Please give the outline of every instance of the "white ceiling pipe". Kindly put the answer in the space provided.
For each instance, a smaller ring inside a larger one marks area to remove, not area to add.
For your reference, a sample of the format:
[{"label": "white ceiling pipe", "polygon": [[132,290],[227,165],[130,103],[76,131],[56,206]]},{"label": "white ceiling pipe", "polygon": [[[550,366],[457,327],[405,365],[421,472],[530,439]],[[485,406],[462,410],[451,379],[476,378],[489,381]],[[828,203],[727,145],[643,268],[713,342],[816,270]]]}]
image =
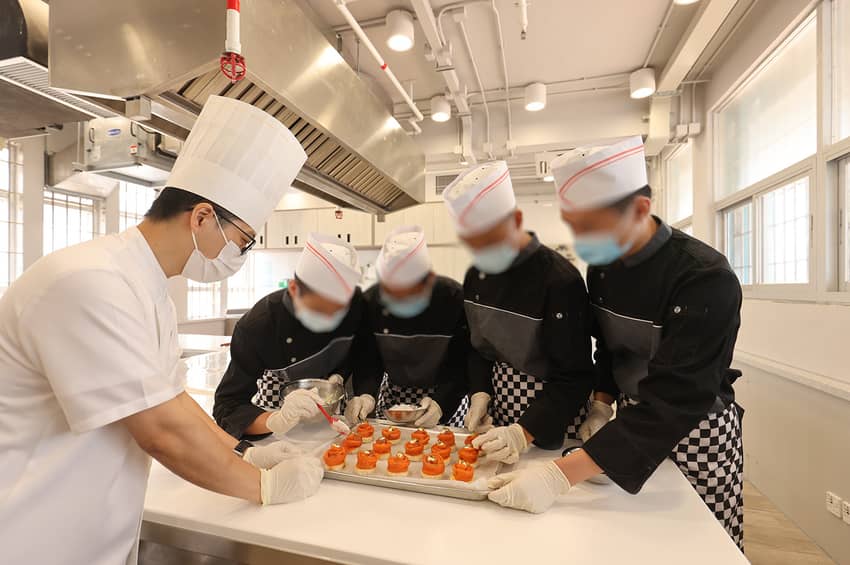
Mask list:
[{"label": "white ceiling pipe", "polygon": [[388,65],[358,23],[346,6],[346,0],[334,0],[338,9],[362,43],[363,43],[376,61],[381,69],[385,72],[396,89],[410,108],[417,120],[421,121],[425,118],[421,112],[407,92],[400,83]]},{"label": "white ceiling pipe", "polygon": [[478,88],[481,93],[485,119],[485,151],[488,155],[489,159],[493,160],[495,157],[492,151],[491,128],[490,115],[486,97],[478,66],[473,54],[467,30],[465,25],[464,16],[457,20],[463,42],[471,63]]},{"label": "white ceiling pipe", "polygon": [[521,29],[521,39],[524,40],[527,38],[528,22],[528,0],[519,0],[518,5],[520,9]]},{"label": "white ceiling pipe", "polygon": [[498,47],[500,52],[503,74],[505,99],[505,103],[507,115],[507,139],[506,146],[510,156],[514,156],[514,150],[512,134],[512,123],[510,97],[510,85],[506,61],[500,14],[496,4],[496,0],[492,0],[491,6],[495,19],[497,33]]}]

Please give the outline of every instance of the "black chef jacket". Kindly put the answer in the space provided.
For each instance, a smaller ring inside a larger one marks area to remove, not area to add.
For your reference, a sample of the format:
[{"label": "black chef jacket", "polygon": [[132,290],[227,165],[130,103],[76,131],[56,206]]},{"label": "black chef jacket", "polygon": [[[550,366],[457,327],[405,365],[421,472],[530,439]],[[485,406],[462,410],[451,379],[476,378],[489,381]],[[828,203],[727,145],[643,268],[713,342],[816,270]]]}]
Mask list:
[{"label": "black chef jacket", "polygon": [[532,232],[532,240],[521,252],[506,272],[494,275],[485,274],[473,266],[467,272],[464,283],[465,307],[470,330],[472,350],[469,360],[470,394],[483,391],[493,396],[492,371],[494,361],[503,362],[544,382],[544,386],[518,421],[532,435],[539,446],[551,448],[561,446],[566,427],[586,404],[595,382],[591,353],[589,305],[585,285],[580,273],[567,259],[540,243]]},{"label": "black chef jacket", "polygon": [[384,371],[388,375],[391,383],[398,386],[429,389],[436,386],[435,392],[430,396],[441,406],[444,422],[452,417],[467,390],[466,364],[469,351],[469,334],[464,311],[463,289],[460,284],[448,278],[437,276],[434,284],[430,303],[427,309],[416,317],[404,319],[393,316],[380,302],[380,287],[376,284],[364,293],[365,311],[362,327],[362,341],[358,340],[357,363],[353,380],[355,394],[370,394],[376,398]]},{"label": "black chef jacket", "polygon": [[599,380],[598,390],[617,397],[621,391],[641,403],[619,409],[616,419],[606,425],[584,445],[584,449],[612,480],[630,493],[636,493],[680,440],[686,436],[710,413],[721,411],[734,401],[733,381],[741,374],[730,367],[740,319],[741,287],[726,258],[709,246],[669,226],[656,218],[657,231],[645,247],[636,253],[605,267],[591,267],[588,272],[588,287],[595,316],[596,364]]},{"label": "black chef jacket", "polygon": [[257,381],[267,369],[285,369],[290,380],[305,378],[326,378],[333,374],[340,374],[345,377],[352,372],[351,348],[362,318],[363,298],[361,291],[356,288],[347,314],[337,329],[327,333],[314,333],[302,325],[295,316],[292,300],[286,290],[277,291],[260,300],[236,325],[230,347],[231,361],[215,393],[213,415],[219,426],[236,438],[242,437],[245,429],[265,410],[251,403],[258,390]]}]

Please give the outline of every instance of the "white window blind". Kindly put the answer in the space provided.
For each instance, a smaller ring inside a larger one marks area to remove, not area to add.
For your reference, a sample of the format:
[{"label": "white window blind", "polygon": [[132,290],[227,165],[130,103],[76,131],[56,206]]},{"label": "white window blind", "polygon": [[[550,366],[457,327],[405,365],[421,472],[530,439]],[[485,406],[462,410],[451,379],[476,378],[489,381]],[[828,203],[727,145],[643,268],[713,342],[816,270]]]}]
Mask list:
[{"label": "white window blind", "polygon": [[763,240],[762,251],[762,284],[772,284],[809,283],[810,212],[809,203],[809,178],[805,177],[760,195]]},{"label": "white window blind", "polygon": [[156,197],[157,194],[155,189],[150,187],[122,181],[119,185],[119,227],[121,232],[140,223]]},{"label": "white window blind", "polygon": [[716,124],[718,131],[715,147],[719,157],[718,168],[718,197],[723,198],[766,178],[814,154],[817,147],[817,58],[816,23],[813,15],[795,31],[786,43],[775,51],[768,61],[719,113]]},{"label": "white window blind", "polygon": [[275,252],[261,251],[249,252],[245,265],[233,276],[227,280],[227,310],[249,309],[258,301],[265,296],[279,289],[282,283],[292,275],[286,272],[288,268],[281,262],[281,254]]},{"label": "white window blind", "polygon": [[0,294],[2,294],[23,271],[23,201],[22,194],[23,184],[22,180],[23,168],[21,153],[15,145],[10,145],[0,148]]},{"label": "white window blind", "polygon": [[43,198],[44,206],[43,231],[43,251],[45,255],[59,249],[92,239],[96,236],[104,234],[104,225],[101,201],[87,196],[60,192],[52,189],[45,189]]},{"label": "white window blind", "polygon": [[743,285],[752,285],[753,273],[752,246],[753,235],[752,226],[752,204],[748,201],[746,204],[724,211],[725,253],[734,271]]},{"label": "white window blind", "polygon": [[187,280],[187,319],[192,320],[215,318],[223,315],[222,303],[221,299],[222,291],[222,282],[210,283],[199,283],[191,280]]}]

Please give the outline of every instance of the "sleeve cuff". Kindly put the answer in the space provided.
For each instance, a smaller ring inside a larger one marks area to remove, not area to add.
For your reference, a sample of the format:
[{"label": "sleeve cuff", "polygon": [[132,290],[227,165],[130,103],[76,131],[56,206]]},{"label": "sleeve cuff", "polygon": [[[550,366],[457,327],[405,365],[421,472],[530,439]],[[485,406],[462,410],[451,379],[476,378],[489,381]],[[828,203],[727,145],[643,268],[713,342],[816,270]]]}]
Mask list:
[{"label": "sleeve cuff", "polygon": [[659,465],[661,461],[653,461],[627,439],[622,432],[623,424],[615,419],[604,426],[583,445],[583,449],[606,474],[609,478],[629,494],[637,494]]}]

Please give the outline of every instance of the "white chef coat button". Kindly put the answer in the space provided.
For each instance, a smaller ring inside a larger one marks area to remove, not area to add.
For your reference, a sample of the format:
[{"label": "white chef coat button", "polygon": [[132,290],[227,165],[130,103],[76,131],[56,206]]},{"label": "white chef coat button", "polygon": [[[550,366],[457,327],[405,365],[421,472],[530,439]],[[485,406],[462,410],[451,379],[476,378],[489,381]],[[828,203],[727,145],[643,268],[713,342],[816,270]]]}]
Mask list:
[{"label": "white chef coat button", "polygon": [[557,312],[555,315],[555,318],[559,320],[564,318],[563,314],[561,312]]},{"label": "white chef coat button", "polygon": [[680,306],[676,306],[673,308],[673,312],[676,314],[678,314],[681,312],[681,308]]},{"label": "white chef coat button", "polygon": [[484,280],[486,278],[486,274],[482,272],[479,273],[479,278],[480,280]]},{"label": "white chef coat button", "polygon": [[605,278],[605,274],[604,272],[600,272],[599,277],[600,279],[604,279]]},{"label": "white chef coat button", "polygon": [[384,334],[388,334],[389,332],[388,328],[384,328],[383,331]]},{"label": "white chef coat button", "polygon": [[296,357],[292,357],[290,360],[290,362],[294,363],[297,360]]},{"label": "white chef coat button", "polygon": [[382,315],[385,317],[389,315],[388,311],[385,309],[382,310]]},{"label": "white chef coat button", "polygon": [[477,293],[475,296],[475,300],[478,301],[480,297]]},{"label": "white chef coat button", "polygon": [[290,344],[294,341],[293,340],[291,337],[287,337],[286,339],[286,343],[289,344]]},{"label": "white chef coat button", "polygon": [[602,297],[598,297],[598,303],[600,304],[604,303],[604,301]]}]

